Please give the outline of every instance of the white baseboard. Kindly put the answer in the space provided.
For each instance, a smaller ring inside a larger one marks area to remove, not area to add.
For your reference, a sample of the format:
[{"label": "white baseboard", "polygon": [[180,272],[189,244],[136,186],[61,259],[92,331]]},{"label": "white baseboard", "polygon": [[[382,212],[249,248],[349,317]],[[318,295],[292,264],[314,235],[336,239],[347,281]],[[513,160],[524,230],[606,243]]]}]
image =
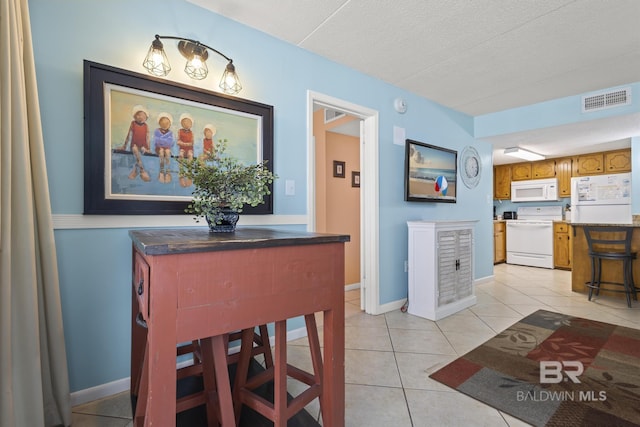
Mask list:
[{"label": "white baseboard", "polygon": [[406,300],[406,298],[399,300],[380,305],[377,308],[377,312],[371,314],[377,315],[382,314],[396,310],[398,310],[405,304]]},{"label": "white baseboard", "polygon": [[476,285],[494,280],[495,279],[495,275],[491,274],[493,275],[490,275],[480,278],[474,280],[474,285]]},{"label": "white baseboard", "polygon": [[113,395],[130,389],[130,377],[126,377],[118,380],[86,389],[71,393],[70,398],[72,407]]},{"label": "white baseboard", "polygon": [[360,283],[352,283],[354,284],[345,285],[345,292],[348,291],[359,289],[360,289]]},{"label": "white baseboard", "polygon": [[[81,390],[71,393],[70,398],[72,407],[103,398],[129,390],[130,386],[130,377],[126,377],[118,380]],[[296,329],[287,332],[287,341],[295,340],[307,336],[306,327]],[[189,365],[192,363],[189,359],[177,364],[177,369]],[[229,352],[233,354],[239,351],[239,346],[237,345],[229,348]],[[274,337],[270,337],[271,346],[274,346]]]}]

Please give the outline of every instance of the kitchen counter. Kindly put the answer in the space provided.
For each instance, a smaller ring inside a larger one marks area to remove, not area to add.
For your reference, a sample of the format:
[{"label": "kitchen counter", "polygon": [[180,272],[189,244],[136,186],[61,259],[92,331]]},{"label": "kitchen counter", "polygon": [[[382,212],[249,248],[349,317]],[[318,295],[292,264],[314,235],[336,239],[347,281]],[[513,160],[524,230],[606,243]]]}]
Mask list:
[{"label": "kitchen counter", "polygon": [[[573,256],[572,281],[572,290],[576,292],[587,293],[588,289],[584,284],[591,279],[591,263],[588,254],[588,247],[583,227],[588,226],[616,226],[611,224],[571,223],[573,228],[572,243]],[[620,262],[607,260],[603,260],[602,265],[602,281],[615,282],[622,283],[622,270]],[[633,251],[640,252],[640,223],[638,216],[634,216],[634,223],[626,226],[630,226],[634,228],[631,246]],[[636,285],[640,285],[640,260],[633,261],[633,275],[636,281]],[[606,292],[607,285],[603,285],[601,292],[602,295],[611,295],[616,297],[625,298],[624,293],[618,292]]]}]

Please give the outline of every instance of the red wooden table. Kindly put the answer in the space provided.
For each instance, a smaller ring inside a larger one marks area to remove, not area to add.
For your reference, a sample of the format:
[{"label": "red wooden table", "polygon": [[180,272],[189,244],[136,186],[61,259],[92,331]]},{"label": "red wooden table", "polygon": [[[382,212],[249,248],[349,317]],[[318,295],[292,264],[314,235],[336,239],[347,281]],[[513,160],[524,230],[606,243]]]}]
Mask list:
[{"label": "red wooden table", "polygon": [[[239,227],[235,233],[209,233],[207,229],[161,229],[129,231],[133,246],[133,282],[131,367],[132,393],[143,368],[148,376],[148,396],[146,400],[145,426],[175,426],[176,390],[176,348],[177,344],[317,312],[323,312],[324,350],[321,401],[324,425],[338,427],[344,426],[344,242],[349,241],[349,236]],[[228,377],[217,378],[227,385],[218,390],[223,411],[222,421],[224,426],[233,425]],[[143,366],[144,345],[148,345],[149,363]],[[146,322],[147,331],[136,324],[136,320]]]}]

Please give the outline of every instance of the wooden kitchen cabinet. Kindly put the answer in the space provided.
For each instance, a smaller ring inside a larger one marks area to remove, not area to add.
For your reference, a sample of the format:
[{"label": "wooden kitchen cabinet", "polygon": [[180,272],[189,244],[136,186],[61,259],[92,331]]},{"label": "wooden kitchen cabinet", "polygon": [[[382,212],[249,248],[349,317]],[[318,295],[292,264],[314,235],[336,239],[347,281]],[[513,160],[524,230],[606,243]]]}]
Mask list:
[{"label": "wooden kitchen cabinet", "polygon": [[575,157],[573,164],[573,176],[577,176],[596,175],[604,173],[604,153],[592,153]]},{"label": "wooden kitchen cabinet", "polygon": [[494,167],[494,199],[511,199],[511,165],[498,165]]},{"label": "wooden kitchen cabinet", "polygon": [[555,160],[555,164],[556,176],[558,179],[558,189],[560,197],[570,197],[571,195],[572,158],[561,158]]},{"label": "wooden kitchen cabinet", "polygon": [[532,178],[532,165],[528,161],[523,163],[517,163],[511,165],[511,178],[513,181],[522,180],[527,180]]},{"label": "wooden kitchen cabinet", "polygon": [[624,150],[619,150],[607,152],[604,153],[604,159],[605,173],[612,173],[631,172],[631,149],[626,149]]},{"label": "wooden kitchen cabinet", "polygon": [[506,225],[504,221],[494,221],[494,264],[506,262]]},{"label": "wooden kitchen cabinet", "polygon": [[564,222],[554,222],[554,268],[571,270],[572,266],[572,256],[571,233],[571,225]]},{"label": "wooden kitchen cabinet", "polygon": [[556,175],[556,162],[553,158],[548,160],[536,161],[531,164],[532,168],[532,179],[554,178]]}]

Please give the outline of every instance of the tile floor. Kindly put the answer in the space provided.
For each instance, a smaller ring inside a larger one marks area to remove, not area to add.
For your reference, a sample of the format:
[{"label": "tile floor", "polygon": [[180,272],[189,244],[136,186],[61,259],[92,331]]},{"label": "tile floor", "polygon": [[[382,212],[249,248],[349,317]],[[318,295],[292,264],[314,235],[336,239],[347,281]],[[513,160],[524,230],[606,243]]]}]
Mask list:
[{"label": "tile floor", "polygon": [[[602,297],[588,303],[586,295],[571,293],[570,272],[501,264],[495,267],[493,279],[479,284],[476,290],[478,301],[473,307],[436,322],[431,321],[396,311],[377,316],[366,315],[359,310],[359,291],[350,291],[345,294],[346,331],[346,425],[354,427],[465,426],[527,426],[522,422],[428,378],[429,374],[492,337],[498,332],[538,309],[545,309],[640,329],[640,303],[635,302],[632,309],[627,308],[624,299]],[[127,392],[73,407],[73,427],[109,427],[132,426],[129,398]],[[289,342],[288,359],[293,364],[311,370],[306,338]],[[306,409],[319,418],[319,405],[313,401]],[[288,386],[294,395],[298,385],[292,381]]]}]

